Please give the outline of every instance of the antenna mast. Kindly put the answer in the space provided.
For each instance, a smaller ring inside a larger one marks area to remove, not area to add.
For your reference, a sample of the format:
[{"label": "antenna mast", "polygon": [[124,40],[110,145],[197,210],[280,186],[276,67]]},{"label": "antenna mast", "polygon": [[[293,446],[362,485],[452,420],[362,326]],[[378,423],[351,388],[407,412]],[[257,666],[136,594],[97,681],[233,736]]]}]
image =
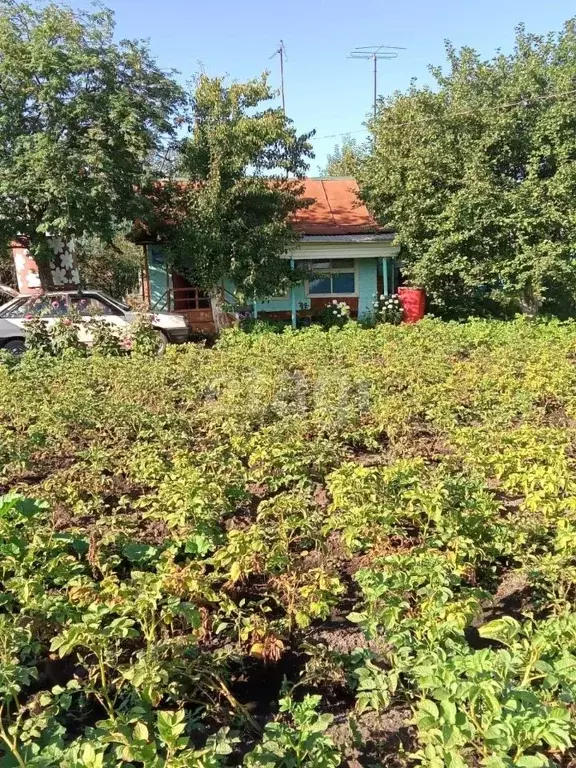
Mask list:
[{"label": "antenna mast", "polygon": [[378,75],[378,60],[383,59],[388,60],[398,58],[398,51],[406,49],[402,47],[394,46],[378,45],[380,46],[372,46],[356,47],[347,58],[373,60],[373,110],[374,118],[376,118],[377,110],[378,86],[377,87]]},{"label": "antenna mast", "polygon": [[280,62],[281,88],[282,109],[285,115],[285,92],[284,69],[284,59],[287,58],[286,53],[286,49],[283,40],[280,40],[278,49],[276,50],[270,58],[274,58],[275,56],[279,56]]}]

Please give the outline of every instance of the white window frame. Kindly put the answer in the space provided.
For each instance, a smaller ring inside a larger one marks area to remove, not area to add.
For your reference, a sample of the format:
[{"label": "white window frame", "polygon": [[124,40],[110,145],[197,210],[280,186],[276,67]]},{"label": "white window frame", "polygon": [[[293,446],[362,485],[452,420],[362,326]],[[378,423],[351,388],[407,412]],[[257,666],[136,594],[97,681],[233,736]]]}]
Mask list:
[{"label": "white window frame", "polygon": [[324,261],[329,261],[331,265],[329,269],[321,270],[313,270],[317,275],[340,273],[347,273],[354,272],[354,277],[355,291],[350,293],[310,293],[309,288],[310,280],[306,279],[305,284],[305,294],[307,298],[323,298],[346,297],[353,298],[358,297],[358,262],[356,258],[352,257],[346,257],[347,261],[351,259],[355,262],[353,268],[347,267],[335,267],[341,259],[335,258],[322,258],[318,257],[309,261],[313,262]]}]

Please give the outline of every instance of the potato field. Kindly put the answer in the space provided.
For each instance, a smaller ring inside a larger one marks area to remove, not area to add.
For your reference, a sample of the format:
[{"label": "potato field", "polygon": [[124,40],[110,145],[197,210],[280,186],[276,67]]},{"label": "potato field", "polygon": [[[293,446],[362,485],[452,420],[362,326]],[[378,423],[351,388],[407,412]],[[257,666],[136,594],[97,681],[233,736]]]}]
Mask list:
[{"label": "potato field", "polygon": [[287,331],[282,334],[227,332],[212,350],[196,345],[170,349],[162,358],[26,354],[20,361],[2,359],[0,370],[0,767],[67,768],[163,767],[334,768],[345,766],[533,768],[576,765],[576,323],[425,320],[416,326]]}]

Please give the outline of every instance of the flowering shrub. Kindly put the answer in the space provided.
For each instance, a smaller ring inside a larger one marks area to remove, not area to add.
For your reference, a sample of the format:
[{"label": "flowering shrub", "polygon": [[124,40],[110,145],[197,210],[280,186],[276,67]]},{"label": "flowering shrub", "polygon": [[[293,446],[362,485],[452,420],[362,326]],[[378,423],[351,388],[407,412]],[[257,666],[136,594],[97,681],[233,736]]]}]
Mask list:
[{"label": "flowering shrub", "polygon": [[349,321],[351,312],[350,306],[344,301],[339,301],[335,298],[331,303],[327,303],[320,317],[320,321],[324,327],[342,327]]},{"label": "flowering shrub", "polygon": [[157,354],[161,343],[160,333],[152,326],[155,321],[155,316],[145,313],[140,313],[130,327],[127,334],[124,335],[120,343],[122,351],[131,352],[146,356],[151,356]]},{"label": "flowering shrub", "polygon": [[103,322],[95,318],[91,318],[86,324],[86,329],[92,337],[91,350],[93,354],[108,356],[115,356],[119,354],[123,351],[129,351],[125,342],[130,340],[120,338],[118,328],[106,322]]},{"label": "flowering shrub", "polygon": [[80,354],[81,355],[86,353],[86,345],[82,343],[79,336],[81,329],[84,324],[80,316],[71,309],[66,316],[57,318],[48,331],[52,348],[53,354],[58,355]]},{"label": "flowering shrub", "polygon": [[403,308],[397,294],[390,295],[380,294],[382,295],[373,294],[373,314],[375,322],[382,322],[397,325],[401,323],[403,315]]},{"label": "flowering shrub", "polygon": [[43,354],[52,354],[53,350],[50,332],[46,323],[41,316],[29,314],[24,317],[24,325],[26,336],[26,346],[28,350]]},{"label": "flowering shrub", "polygon": [[157,354],[162,340],[159,333],[153,326],[154,316],[144,313],[138,314],[136,320],[122,332],[118,327],[95,317],[85,320],[72,309],[64,316],[55,319],[52,325],[48,325],[42,314],[25,316],[24,323],[27,350],[54,356],[68,355],[73,354],[83,356],[90,352],[94,354],[106,356],[116,356],[120,354],[134,353],[146,356]]}]

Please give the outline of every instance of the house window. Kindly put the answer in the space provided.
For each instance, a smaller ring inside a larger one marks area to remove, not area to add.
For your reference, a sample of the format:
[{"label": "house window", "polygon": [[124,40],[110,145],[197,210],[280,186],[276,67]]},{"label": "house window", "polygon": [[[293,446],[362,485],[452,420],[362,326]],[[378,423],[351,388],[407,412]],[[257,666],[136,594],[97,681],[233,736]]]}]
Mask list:
[{"label": "house window", "polygon": [[331,260],[314,261],[306,263],[306,268],[316,275],[307,282],[307,295],[312,297],[343,296],[356,296],[356,272],[354,259],[333,259]]}]

